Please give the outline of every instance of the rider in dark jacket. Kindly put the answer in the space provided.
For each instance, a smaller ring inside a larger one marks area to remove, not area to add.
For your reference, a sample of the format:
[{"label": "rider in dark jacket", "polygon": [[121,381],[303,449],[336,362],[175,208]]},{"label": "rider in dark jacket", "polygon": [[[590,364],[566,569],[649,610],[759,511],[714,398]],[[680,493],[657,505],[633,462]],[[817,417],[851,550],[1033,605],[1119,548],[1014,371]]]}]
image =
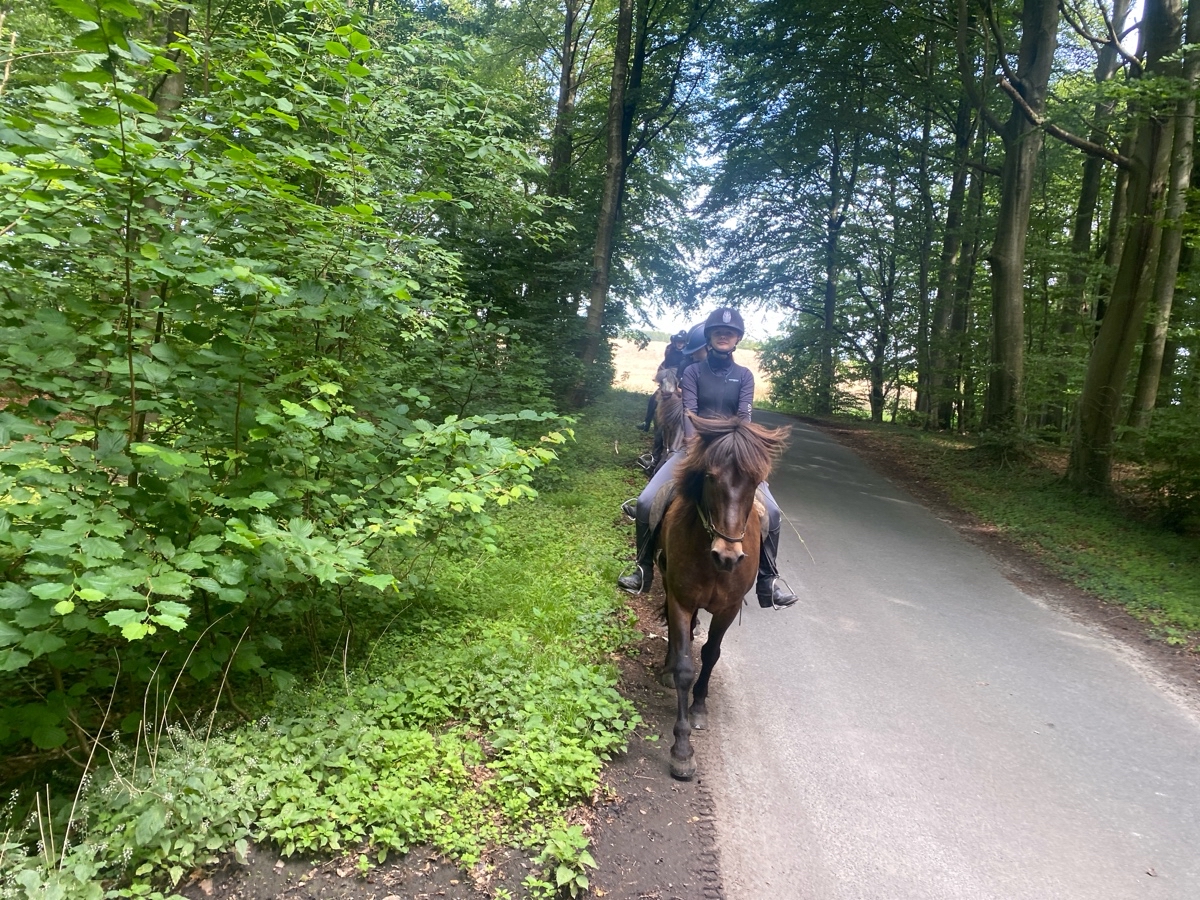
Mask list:
[{"label": "rider in dark jacket", "polygon": [[[681,330],[672,336],[664,352],[664,358],[659,368],[679,368],[687,358],[683,351],[684,346],[688,339],[688,332]],[[637,426],[640,431],[648,431],[656,413],[657,405],[657,390],[649,398],[644,422]]]},{"label": "rider in dark jacket", "polygon": [[[702,361],[691,364],[684,371],[681,383],[683,403],[686,410],[701,417],[735,416],[750,421],[754,390],[753,373],[733,361],[733,352],[745,332],[741,315],[735,309],[723,308],[713,312],[703,325],[708,355]],[[654,538],[650,528],[650,510],[658,490],[671,479],[681,456],[677,455],[666,462],[638,497],[636,510],[637,566],[634,572],[617,580],[620,587],[635,594],[648,590],[653,579]],[[777,559],[782,513],[764,482],[759,491],[767,508],[769,527],[762,540],[756,589],[757,597],[761,607],[786,608],[799,599],[779,581]],[[689,437],[695,433],[690,420],[685,420],[685,431]]]}]

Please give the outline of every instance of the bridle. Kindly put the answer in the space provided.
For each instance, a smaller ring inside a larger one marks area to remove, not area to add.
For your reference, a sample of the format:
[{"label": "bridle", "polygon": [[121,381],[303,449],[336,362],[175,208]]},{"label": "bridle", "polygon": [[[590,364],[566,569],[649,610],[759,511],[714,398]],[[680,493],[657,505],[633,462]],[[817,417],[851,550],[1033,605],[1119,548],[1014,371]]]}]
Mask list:
[{"label": "bridle", "polygon": [[754,514],[753,504],[740,535],[735,538],[723,533],[712,524],[710,515],[702,499],[696,501],[696,508],[699,519],[710,539],[717,537],[731,543],[739,543],[743,541],[750,519]]}]

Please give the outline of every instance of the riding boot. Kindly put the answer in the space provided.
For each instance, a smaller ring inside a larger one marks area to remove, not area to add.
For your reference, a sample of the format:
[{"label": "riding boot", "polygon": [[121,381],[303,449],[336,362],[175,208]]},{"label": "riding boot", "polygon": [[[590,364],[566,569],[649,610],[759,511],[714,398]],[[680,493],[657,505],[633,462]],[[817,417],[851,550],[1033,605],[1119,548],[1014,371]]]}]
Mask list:
[{"label": "riding boot", "polygon": [[654,537],[648,525],[643,523],[639,518],[636,523],[637,566],[631,574],[618,578],[618,587],[632,594],[640,594],[649,590],[653,581],[654,565]]},{"label": "riding boot", "polygon": [[759,569],[756,586],[756,595],[761,608],[786,608],[797,602],[798,597],[780,581],[776,562],[779,542],[779,531],[769,529],[763,536],[760,553]]}]

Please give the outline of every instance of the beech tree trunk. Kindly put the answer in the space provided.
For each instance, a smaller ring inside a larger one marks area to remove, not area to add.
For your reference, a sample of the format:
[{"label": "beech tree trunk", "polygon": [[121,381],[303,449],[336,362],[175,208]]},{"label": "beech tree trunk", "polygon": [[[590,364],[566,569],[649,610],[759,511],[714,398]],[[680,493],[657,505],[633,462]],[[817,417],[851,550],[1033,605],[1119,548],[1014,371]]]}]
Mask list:
[{"label": "beech tree trunk", "polygon": [[[1090,357],[1079,407],[1068,471],[1068,481],[1081,490],[1104,491],[1110,485],[1114,436],[1127,378],[1151,296],[1162,231],[1163,202],[1167,192],[1173,134],[1172,108],[1143,108],[1134,143],[1128,189],[1128,220],[1125,239],[1109,302]],[[1149,74],[1178,72],[1177,65],[1165,64],[1165,59],[1180,49],[1183,16],[1180,0],[1147,0],[1143,20],[1146,54],[1145,71]]]},{"label": "beech tree trunk", "polygon": [[570,195],[570,169],[573,152],[573,122],[577,82],[575,71],[577,43],[576,30],[581,0],[565,0],[563,37],[560,52],[560,72],[548,180],[548,192],[551,196],[566,197]]},{"label": "beech tree trunk", "polygon": [[[933,407],[932,390],[933,375],[932,370],[930,280],[934,237],[934,203],[930,172],[930,152],[933,121],[932,103],[927,99],[922,112],[922,126],[917,175],[921,204],[922,233],[918,261],[917,303],[918,309],[916,411],[928,418]],[[935,59],[933,41],[926,33],[923,54],[923,73],[926,83],[932,83]]]},{"label": "beech tree trunk", "polygon": [[951,177],[951,188],[947,204],[947,212],[931,319],[930,344],[929,416],[926,421],[927,427],[949,429],[952,417],[949,362],[950,355],[949,338],[953,321],[955,292],[962,245],[963,215],[968,175],[968,163],[974,127],[970,99],[964,96],[959,99],[955,122],[955,146]]},{"label": "beech tree trunk", "polygon": [[[993,430],[1019,430],[1023,427],[1024,327],[1024,264],[1033,182],[1042,143],[1042,132],[1014,100],[1010,116],[1001,133],[1006,153],[1002,169],[1001,198],[995,237],[989,257],[992,277],[992,341],[984,426]],[[1021,20],[1022,31],[1014,87],[1035,115],[1043,115],[1048,85],[1056,44],[1059,9],[1057,0],[1025,0]]]},{"label": "beech tree trunk", "polygon": [[[1068,287],[1060,312],[1058,332],[1064,339],[1057,353],[1063,360],[1055,377],[1054,393],[1050,401],[1046,419],[1047,424],[1061,431],[1067,428],[1065,398],[1068,387],[1068,374],[1064,363],[1070,352],[1070,337],[1076,333],[1087,312],[1093,309],[1088,286],[1089,274],[1095,260],[1092,244],[1105,160],[1094,154],[1084,153],[1079,194],[1073,222],[1071,267],[1068,276]],[[1108,139],[1104,128],[1115,110],[1115,99],[1095,103],[1089,141],[1102,146]],[[1094,77],[1097,84],[1102,84],[1112,79],[1118,69],[1119,53],[1114,42],[1100,48]],[[1129,12],[1130,0],[1115,0],[1112,19],[1115,28],[1119,33]]]},{"label": "beech tree trunk", "polygon": [[[1177,102],[1169,178],[1168,196],[1150,315],[1146,328],[1137,381],[1131,406],[1128,424],[1138,430],[1145,430],[1150,423],[1158,392],[1168,328],[1180,264],[1183,232],[1183,218],[1187,210],[1187,195],[1192,182],[1196,103],[1195,91],[1200,75],[1200,54],[1194,50],[1186,54],[1183,74],[1188,92]],[[1187,42],[1193,45],[1200,37],[1200,0],[1192,0],[1187,13]]]},{"label": "beech tree trunk", "polygon": [[980,121],[976,138],[976,158],[969,180],[963,229],[963,250],[955,283],[954,311],[951,326],[958,420],[957,429],[962,432],[974,427],[976,419],[976,379],[971,344],[974,321],[970,302],[982,243],[981,226],[984,201],[988,139],[987,121]]},{"label": "beech tree trunk", "polygon": [[[604,312],[609,287],[613,242],[626,172],[626,91],[632,34],[634,0],[619,0],[618,22],[606,125],[607,145],[606,168],[593,255],[592,275],[583,347],[579,356],[585,372],[595,363],[603,334]],[[582,383],[576,388],[575,403],[582,404],[586,387]]]}]

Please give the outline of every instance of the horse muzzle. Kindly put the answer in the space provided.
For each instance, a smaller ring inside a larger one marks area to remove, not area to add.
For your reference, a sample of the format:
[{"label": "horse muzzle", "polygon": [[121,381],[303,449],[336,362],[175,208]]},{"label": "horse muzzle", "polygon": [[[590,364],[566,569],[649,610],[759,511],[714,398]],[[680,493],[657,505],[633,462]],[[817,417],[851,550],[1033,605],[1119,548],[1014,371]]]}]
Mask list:
[{"label": "horse muzzle", "polygon": [[745,556],[741,541],[733,542],[718,538],[712,542],[711,553],[715,567],[721,572],[730,572],[734,570]]}]

